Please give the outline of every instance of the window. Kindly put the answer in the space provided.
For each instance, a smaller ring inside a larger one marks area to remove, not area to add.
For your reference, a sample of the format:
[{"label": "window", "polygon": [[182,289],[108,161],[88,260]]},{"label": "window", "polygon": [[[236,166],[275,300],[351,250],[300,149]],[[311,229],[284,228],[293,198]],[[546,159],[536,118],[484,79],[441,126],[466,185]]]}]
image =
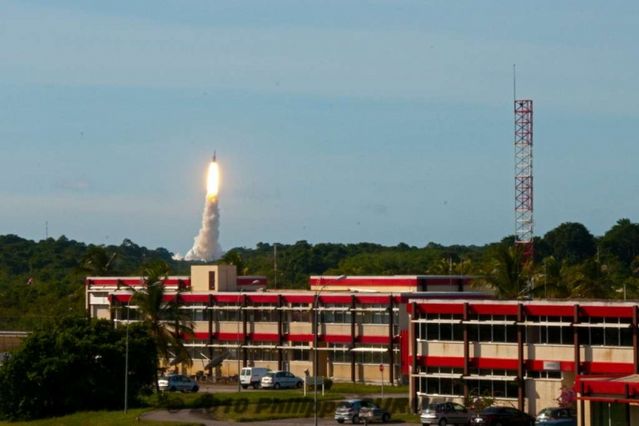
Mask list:
[{"label": "window", "polygon": [[560,371],[527,371],[526,374],[526,378],[537,379],[561,379],[562,377],[562,372]]},{"label": "window", "polygon": [[351,324],[351,312],[343,308],[348,308],[347,306],[341,305],[328,304],[322,307],[326,309],[321,311],[321,323],[332,323]]},{"label": "window", "polygon": [[[580,340],[580,344],[584,345],[601,346],[632,346],[632,330],[630,327],[630,319],[626,318],[598,318],[594,317],[589,320],[593,325],[589,327],[580,327],[578,331]],[[580,324],[589,324],[586,322]]]},{"label": "window", "polygon": [[247,350],[247,356],[248,360],[255,361],[277,361],[277,351],[270,347],[265,348],[253,348]]},{"label": "window", "polygon": [[353,351],[355,358],[355,363],[366,364],[379,364],[381,363],[388,364],[390,359],[387,351],[382,352],[374,349],[387,349],[382,346],[367,346],[361,347],[361,346],[356,349],[365,348],[370,348],[374,350],[369,352],[367,351]]},{"label": "window", "polygon": [[[306,349],[300,349],[294,349],[289,352],[289,359],[292,361],[310,361],[311,359],[310,350]],[[302,346],[302,344],[293,344],[293,348],[296,346]]]},{"label": "window", "polygon": [[534,344],[561,344],[568,345],[573,344],[573,330],[571,326],[571,318],[555,316],[530,316],[525,320],[530,323],[534,323],[536,325],[526,326],[526,342]]},{"label": "window", "polygon": [[265,303],[258,303],[253,305],[252,304],[252,309],[246,310],[247,321],[252,322],[277,322],[279,315],[277,310],[272,308],[275,307],[271,304]]},{"label": "window", "polygon": [[457,315],[441,314],[429,314],[424,317],[428,322],[418,324],[418,339],[442,341],[463,341],[463,326],[461,323],[461,316]]},{"label": "window", "polygon": [[360,308],[365,310],[356,311],[356,322],[359,324],[389,324],[389,318],[388,305],[376,304],[370,304]]},{"label": "window", "polygon": [[348,346],[342,345],[332,344],[331,347],[334,350],[330,352],[332,359],[334,363],[351,363],[351,356]]},{"label": "window", "polygon": [[[444,367],[429,367],[425,370],[427,374],[432,374],[432,377],[419,377],[416,383],[418,392],[430,395],[444,395],[459,396],[463,395],[463,382],[462,378],[444,377],[448,374],[457,374],[461,375],[461,369],[457,369]],[[437,377],[437,375],[441,375],[443,377]]]},{"label": "window", "polygon": [[469,341],[488,342],[516,342],[516,327],[514,324],[515,319],[502,315],[474,315],[469,319],[476,322],[468,324],[469,336]]},{"label": "window", "polygon": [[290,322],[311,322],[311,306],[308,304],[303,304],[293,303],[290,307],[295,309],[289,312]]}]

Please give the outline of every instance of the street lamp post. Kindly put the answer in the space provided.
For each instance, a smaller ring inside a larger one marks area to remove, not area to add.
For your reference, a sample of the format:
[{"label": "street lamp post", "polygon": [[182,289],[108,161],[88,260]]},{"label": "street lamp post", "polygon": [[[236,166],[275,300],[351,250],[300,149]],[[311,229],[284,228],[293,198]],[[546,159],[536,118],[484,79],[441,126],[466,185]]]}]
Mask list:
[{"label": "street lamp post", "polygon": [[[314,314],[313,323],[315,326],[315,331],[313,341],[313,375],[314,397],[314,426],[318,425],[317,391],[318,383],[317,377],[318,359],[318,336],[320,329],[318,310],[319,308],[319,296],[326,285],[322,285],[323,276],[320,274],[320,288],[315,294],[313,305],[313,310]],[[336,281],[340,280],[346,277],[345,275],[340,275],[333,280]]]},{"label": "street lamp post", "polygon": [[133,295],[131,295],[127,304],[127,320],[126,324],[125,353],[125,366],[124,389],[124,413],[126,414],[128,410],[128,387],[129,365],[129,331],[130,309],[130,304],[133,299]]},{"label": "street lamp post", "polygon": [[240,355],[241,349],[240,332],[240,323],[243,322],[241,299],[242,294],[240,293],[238,296],[238,305],[239,313],[236,319],[237,323],[237,346],[236,353],[237,363],[237,367],[238,387],[236,391],[241,392],[241,378]]}]

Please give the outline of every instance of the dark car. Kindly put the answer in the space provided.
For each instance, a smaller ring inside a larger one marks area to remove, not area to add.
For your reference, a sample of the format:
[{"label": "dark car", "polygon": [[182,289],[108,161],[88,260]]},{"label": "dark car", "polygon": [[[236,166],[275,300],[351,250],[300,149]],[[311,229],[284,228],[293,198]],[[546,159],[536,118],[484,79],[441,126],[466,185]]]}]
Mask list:
[{"label": "dark car", "polygon": [[423,426],[432,425],[439,425],[441,426],[450,424],[457,425],[467,425],[471,415],[465,407],[459,404],[451,402],[445,402],[441,403],[432,403],[425,407],[421,414],[420,419]]},{"label": "dark car", "polygon": [[371,400],[354,399],[341,402],[336,409],[334,418],[339,423],[349,422],[356,424],[364,420],[361,416],[366,415],[365,420],[369,422],[376,420],[386,422],[390,420],[390,414],[376,406]]},{"label": "dark car", "polygon": [[545,408],[538,413],[536,420],[536,425],[545,426],[576,426],[576,415],[575,411],[569,408],[555,407]]},{"label": "dark car", "polygon": [[471,425],[476,426],[533,426],[535,423],[535,419],[526,413],[511,407],[504,407],[494,406],[485,409],[474,417],[471,419]]}]

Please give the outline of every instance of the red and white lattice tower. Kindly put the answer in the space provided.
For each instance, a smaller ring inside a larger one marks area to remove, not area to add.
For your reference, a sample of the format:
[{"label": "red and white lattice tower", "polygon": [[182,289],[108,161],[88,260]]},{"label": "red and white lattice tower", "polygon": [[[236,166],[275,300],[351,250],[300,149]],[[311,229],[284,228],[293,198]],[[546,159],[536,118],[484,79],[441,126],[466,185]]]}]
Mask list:
[{"label": "red and white lattice tower", "polygon": [[533,100],[514,100],[515,124],[515,137],[514,141],[515,151],[515,208],[516,230],[516,244],[523,246],[525,260],[532,260],[533,254],[533,138]]}]

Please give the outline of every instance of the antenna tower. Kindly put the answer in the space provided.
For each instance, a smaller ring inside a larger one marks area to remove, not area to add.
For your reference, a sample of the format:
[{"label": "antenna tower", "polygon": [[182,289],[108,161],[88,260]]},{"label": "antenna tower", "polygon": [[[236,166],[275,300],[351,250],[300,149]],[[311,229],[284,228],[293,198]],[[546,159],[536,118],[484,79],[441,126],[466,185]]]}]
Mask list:
[{"label": "antenna tower", "polygon": [[533,175],[533,100],[520,100],[514,99],[515,129],[514,145],[515,149],[515,209],[516,245],[523,245],[524,260],[528,261],[533,259]]}]

